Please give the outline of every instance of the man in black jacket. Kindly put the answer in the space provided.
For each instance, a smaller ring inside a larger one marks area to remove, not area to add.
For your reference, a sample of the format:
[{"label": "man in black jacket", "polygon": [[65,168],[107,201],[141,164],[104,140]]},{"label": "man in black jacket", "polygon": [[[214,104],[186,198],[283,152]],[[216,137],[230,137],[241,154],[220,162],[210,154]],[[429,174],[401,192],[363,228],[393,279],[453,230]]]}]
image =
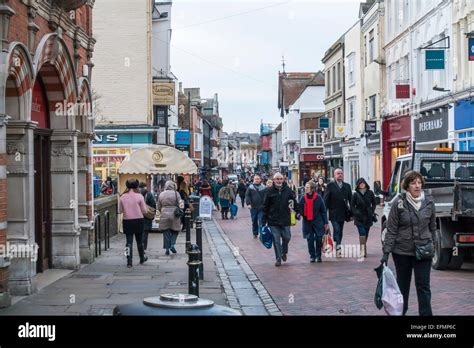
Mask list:
[{"label": "man in black jacket", "polygon": [[266,190],[263,203],[263,223],[268,224],[272,233],[276,260],[275,266],[281,266],[281,261],[287,261],[288,245],[291,238],[290,228],[291,222],[291,209],[298,211],[296,198],[292,190],[287,186],[281,173],[276,173],[273,178],[273,186]]},{"label": "man in black jacket", "polygon": [[341,257],[341,244],[343,236],[343,227],[345,221],[350,221],[350,204],[352,196],[352,191],[351,186],[343,181],[343,173],[342,169],[338,168],[334,172],[334,180],[327,185],[324,198],[325,204],[329,212],[329,219],[333,227],[334,235],[333,235],[336,245],[337,257]]},{"label": "man in black jacket", "polygon": [[260,175],[256,174],[253,182],[246,191],[245,196],[245,203],[249,206],[250,210],[252,223],[252,227],[254,238],[258,237],[259,230],[262,226],[263,210],[263,202],[265,190],[265,187],[262,183]]}]

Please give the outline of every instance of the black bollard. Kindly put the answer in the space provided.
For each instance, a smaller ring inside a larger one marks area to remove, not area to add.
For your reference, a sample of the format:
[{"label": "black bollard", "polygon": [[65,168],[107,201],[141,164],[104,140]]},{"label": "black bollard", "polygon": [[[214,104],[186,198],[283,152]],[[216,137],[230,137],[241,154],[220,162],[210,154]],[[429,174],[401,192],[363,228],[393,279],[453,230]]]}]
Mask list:
[{"label": "black bollard", "polygon": [[199,255],[199,261],[201,262],[199,266],[199,279],[202,280],[204,279],[203,260],[203,255],[202,234],[202,220],[199,216],[196,219],[196,243],[199,248],[201,252]]},{"label": "black bollard", "polygon": [[190,226],[191,212],[189,208],[188,207],[185,211],[185,221],[186,239],[186,246],[185,244],[186,251],[189,250],[189,249],[191,245],[191,228]]},{"label": "black bollard", "polygon": [[199,297],[199,266],[201,262],[199,260],[199,255],[202,253],[197,245],[191,245],[187,252],[189,259],[187,263],[188,267],[188,293],[195,296]]}]

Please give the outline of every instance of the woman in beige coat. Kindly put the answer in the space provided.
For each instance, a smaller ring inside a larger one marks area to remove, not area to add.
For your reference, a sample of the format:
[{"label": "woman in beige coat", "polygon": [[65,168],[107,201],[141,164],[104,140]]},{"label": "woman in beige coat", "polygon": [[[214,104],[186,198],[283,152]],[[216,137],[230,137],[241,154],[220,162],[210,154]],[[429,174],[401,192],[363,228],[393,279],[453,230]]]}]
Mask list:
[{"label": "woman in beige coat", "polygon": [[176,217],[175,214],[176,208],[184,209],[184,202],[176,190],[176,184],[172,181],[167,181],[164,187],[164,191],[159,195],[157,203],[157,208],[160,213],[160,217],[159,230],[163,232],[164,236],[164,248],[166,251],[166,255],[170,255],[170,249],[173,253],[177,253],[175,245],[181,226],[180,216]]}]

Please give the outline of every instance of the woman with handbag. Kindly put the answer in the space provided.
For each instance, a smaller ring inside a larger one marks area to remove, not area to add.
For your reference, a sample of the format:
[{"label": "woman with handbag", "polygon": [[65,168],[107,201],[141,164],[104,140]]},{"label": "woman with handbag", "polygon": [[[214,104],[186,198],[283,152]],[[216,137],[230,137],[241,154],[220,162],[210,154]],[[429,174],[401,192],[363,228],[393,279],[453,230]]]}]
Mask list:
[{"label": "woman with handbag", "polygon": [[327,213],[323,198],[315,192],[318,186],[312,180],[305,184],[305,194],[300,198],[299,205],[299,209],[297,217],[302,214],[303,218],[303,238],[307,240],[309,254],[310,254],[310,263],[318,262],[318,263],[322,262],[321,256],[322,240],[325,233],[328,233],[328,224]]},{"label": "woman with handbag", "polygon": [[221,208],[222,219],[228,219],[228,215],[230,207],[233,203],[235,199],[235,195],[232,184],[228,181],[224,183],[224,187],[221,188],[218,195]]},{"label": "woman with handbag", "polygon": [[126,181],[126,189],[119,199],[118,204],[118,213],[123,213],[123,230],[126,237],[126,244],[127,266],[129,269],[133,266],[132,262],[133,252],[133,235],[135,237],[140,258],[140,264],[146,262],[148,258],[145,256],[143,243],[144,219],[144,214],[146,214],[147,210],[143,196],[139,193],[139,182],[135,179],[130,179]]},{"label": "woman with handbag", "polygon": [[374,192],[370,190],[369,186],[364,178],[360,178],[357,180],[355,192],[352,196],[351,201],[351,209],[354,219],[354,223],[358,229],[360,245],[360,254],[363,258],[367,256],[367,241],[370,228],[376,220],[375,215],[376,204]]},{"label": "woman with handbag", "polygon": [[164,187],[164,191],[159,196],[157,204],[157,207],[160,213],[160,217],[159,230],[163,232],[163,247],[166,251],[165,254],[170,256],[170,252],[177,253],[175,245],[181,226],[181,216],[184,215],[182,210],[184,207],[184,202],[176,190],[176,184],[172,181],[167,181]]},{"label": "woman with handbag", "polygon": [[386,264],[391,252],[395,265],[398,284],[404,300],[403,315],[408,311],[408,302],[412,272],[414,272],[416,290],[418,299],[419,315],[432,316],[430,281],[431,262],[434,255],[434,236],[436,229],[435,205],[433,199],[423,191],[424,179],[420,173],[415,171],[409,171],[404,176],[402,187],[406,192],[399,195],[391,207],[387,223],[387,228],[383,248],[384,254],[380,262]]},{"label": "woman with handbag", "polygon": [[156,211],[156,201],[153,194],[147,190],[147,185],[144,181],[139,184],[140,191],[144,198],[147,209],[147,213],[144,216],[144,225],[143,240],[144,250],[147,251],[148,239],[148,235],[152,228],[153,220],[155,219]]}]

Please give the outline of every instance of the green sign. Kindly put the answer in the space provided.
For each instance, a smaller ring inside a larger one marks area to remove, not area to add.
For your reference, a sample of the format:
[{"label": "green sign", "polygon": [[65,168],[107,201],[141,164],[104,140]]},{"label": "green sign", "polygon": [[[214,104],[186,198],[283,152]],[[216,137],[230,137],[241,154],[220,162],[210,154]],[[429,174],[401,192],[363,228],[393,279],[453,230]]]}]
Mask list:
[{"label": "green sign", "polygon": [[426,70],[444,70],[445,68],[445,51],[443,50],[426,50]]},{"label": "green sign", "polygon": [[319,119],[319,128],[329,128],[329,118],[322,117],[320,118]]}]

